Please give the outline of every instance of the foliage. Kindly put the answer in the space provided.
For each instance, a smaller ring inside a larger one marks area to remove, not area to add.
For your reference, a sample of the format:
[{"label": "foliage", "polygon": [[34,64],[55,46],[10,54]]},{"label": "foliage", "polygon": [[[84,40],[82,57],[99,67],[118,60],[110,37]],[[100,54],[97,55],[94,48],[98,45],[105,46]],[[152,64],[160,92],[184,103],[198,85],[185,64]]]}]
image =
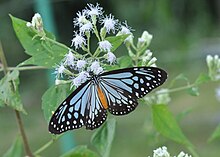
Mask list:
[{"label": "foliage", "polygon": [[18,136],[17,137],[12,145],[8,150],[3,156],[4,157],[22,157],[23,151],[22,139],[20,135]]},{"label": "foliage", "polygon": [[[122,31],[115,35],[106,37],[108,33],[108,27],[103,27],[99,33],[96,27],[94,28],[93,32],[96,36],[99,43],[102,41],[107,41],[111,44],[110,48],[104,48],[99,45],[95,52],[90,52],[89,43],[77,43],[73,40],[74,49],[56,41],[54,35],[46,31],[43,27],[42,18],[38,15],[36,18],[36,23],[29,23],[10,15],[14,30],[21,44],[30,58],[18,65],[14,71],[8,71],[0,81],[0,105],[6,104],[5,105],[23,113],[26,113],[23,107],[18,89],[19,81],[19,69],[25,66],[32,64],[36,66],[43,66],[49,69],[57,65],[56,72],[56,82],[57,84],[49,88],[44,94],[42,98],[42,108],[46,121],[49,120],[53,112],[65,97],[70,93],[70,88],[74,85],[72,78],[77,79],[81,71],[77,74],[75,73],[76,69],[71,69],[71,66],[67,65],[67,53],[74,54],[77,62],[73,62],[74,66],[78,61],[87,57],[87,66],[91,68],[93,63],[97,60],[101,62],[98,68],[103,67],[107,70],[111,70],[121,68],[132,66],[156,66],[157,59],[151,55],[154,55],[148,48],[151,42],[152,36],[145,30],[140,38],[139,36],[137,43],[135,44],[133,40],[133,33],[129,32],[123,34]],[[143,99],[143,103],[149,103],[152,113],[153,125],[158,132],[166,138],[183,145],[187,148],[193,156],[197,157],[198,155],[189,139],[186,136],[179,125],[174,115],[170,112],[168,104],[171,102],[170,94],[176,92],[184,90],[189,94],[193,96],[199,96],[199,86],[210,81],[219,81],[219,68],[220,62],[218,57],[207,56],[208,73],[200,74],[192,84],[187,77],[181,74],[171,80],[170,86],[165,89],[155,92],[150,96]],[[97,148],[97,153],[93,151],[87,146],[78,146],[72,150],[61,156],[63,157],[80,157],[89,156],[96,157],[101,156],[108,157],[110,153],[111,147],[115,132],[115,119],[108,119],[106,123],[94,133],[91,139],[91,144]],[[116,51],[116,49],[124,43],[128,51],[128,55],[117,58],[117,64],[112,64],[116,61],[114,59],[113,62],[109,60],[108,53]],[[5,155],[5,157],[18,155],[22,154],[21,147],[22,149],[21,138],[19,137]],[[219,125],[211,136],[209,142],[220,137],[220,129]],[[180,80],[185,81],[186,85],[176,87],[176,82]],[[75,50],[80,47],[86,54],[81,54]],[[87,31],[86,37],[88,42],[91,35]],[[34,155],[38,156],[44,149],[40,148],[37,154]],[[91,22],[95,25],[97,20],[93,17]],[[53,138],[54,142],[58,137]],[[62,75],[68,76],[70,77],[62,77]],[[129,30],[126,23],[125,27]],[[105,49],[109,49],[106,53]],[[7,69],[7,67],[3,67],[3,69]],[[60,78],[68,78],[62,80]],[[6,59],[2,57],[1,60]]]},{"label": "foliage", "polygon": [[21,112],[26,113],[24,109],[22,104],[20,95],[18,90],[19,80],[19,71],[16,70],[12,72],[8,72],[0,81],[0,90],[1,94],[0,95],[0,100],[1,104],[5,104],[10,107],[16,110],[21,111]]},{"label": "foliage", "polygon": [[87,146],[76,146],[78,147],[74,148],[68,152],[62,155],[61,157],[98,157],[98,155],[94,152],[88,149]]},{"label": "foliage", "polygon": [[104,124],[103,127],[102,127],[96,131],[94,135],[93,135],[91,139],[91,143],[95,146],[101,155],[103,157],[107,157],[109,156],[111,147],[115,132],[115,119],[110,119],[106,121],[108,122]]}]

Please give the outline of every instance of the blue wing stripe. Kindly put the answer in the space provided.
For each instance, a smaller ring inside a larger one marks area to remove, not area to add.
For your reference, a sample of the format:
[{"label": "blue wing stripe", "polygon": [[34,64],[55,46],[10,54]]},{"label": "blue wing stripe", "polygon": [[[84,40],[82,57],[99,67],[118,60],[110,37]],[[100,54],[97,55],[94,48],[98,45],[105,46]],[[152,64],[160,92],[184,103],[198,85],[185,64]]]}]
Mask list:
[{"label": "blue wing stripe", "polygon": [[132,88],[130,87],[126,84],[120,80],[112,79],[104,79],[105,81],[112,84],[112,86],[117,86],[117,87],[127,91],[131,93],[132,93]]},{"label": "blue wing stripe", "polygon": [[132,73],[128,72],[123,72],[121,73],[112,74],[108,75],[104,75],[103,78],[109,78],[107,77],[112,78],[118,78],[116,79],[124,78],[128,78],[132,76]]}]

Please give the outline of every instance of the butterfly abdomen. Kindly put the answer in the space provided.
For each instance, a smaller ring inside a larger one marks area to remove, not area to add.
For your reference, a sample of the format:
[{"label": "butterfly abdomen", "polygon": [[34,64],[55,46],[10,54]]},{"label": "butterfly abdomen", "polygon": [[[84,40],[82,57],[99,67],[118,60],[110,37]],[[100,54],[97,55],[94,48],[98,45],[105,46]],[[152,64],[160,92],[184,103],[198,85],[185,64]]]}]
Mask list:
[{"label": "butterfly abdomen", "polygon": [[108,109],[108,105],[105,94],[104,94],[102,90],[99,86],[98,84],[97,86],[98,96],[100,100],[102,105],[104,108],[104,109]]}]

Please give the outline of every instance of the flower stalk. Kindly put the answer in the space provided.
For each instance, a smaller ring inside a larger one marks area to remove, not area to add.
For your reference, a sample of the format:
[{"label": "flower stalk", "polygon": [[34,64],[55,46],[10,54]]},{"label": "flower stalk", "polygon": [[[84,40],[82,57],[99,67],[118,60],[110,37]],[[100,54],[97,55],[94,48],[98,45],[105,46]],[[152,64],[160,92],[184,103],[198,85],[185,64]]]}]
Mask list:
[{"label": "flower stalk", "polygon": [[[22,121],[19,111],[15,110],[14,109],[16,117],[18,126],[20,131],[24,146],[25,151],[27,156],[32,157],[33,157],[33,155],[30,149],[27,138],[25,133],[24,126],[22,122]],[[1,43],[0,41],[0,59],[3,65],[3,67],[4,75],[5,75],[9,72],[8,70],[7,61],[4,54]]]}]

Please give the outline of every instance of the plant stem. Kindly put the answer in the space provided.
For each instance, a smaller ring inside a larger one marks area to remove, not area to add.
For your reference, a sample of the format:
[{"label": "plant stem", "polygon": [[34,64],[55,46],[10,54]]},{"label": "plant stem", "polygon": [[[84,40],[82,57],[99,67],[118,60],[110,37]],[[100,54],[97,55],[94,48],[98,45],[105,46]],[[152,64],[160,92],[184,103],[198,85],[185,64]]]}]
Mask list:
[{"label": "plant stem", "polygon": [[44,145],[40,148],[34,152],[34,154],[35,156],[39,154],[47,148],[52,144],[53,144],[55,140],[51,139],[53,140],[51,140]]},{"label": "plant stem", "polygon": [[15,110],[16,117],[19,129],[23,140],[24,146],[25,151],[27,156],[29,157],[33,157],[32,153],[29,146],[26,135],[24,129],[23,125],[19,111]]},{"label": "plant stem", "polygon": [[[19,71],[32,70],[46,69],[49,69],[47,67],[41,66],[27,66],[23,67],[7,67],[7,71],[11,71],[15,70],[15,69]],[[4,71],[4,68],[0,68],[0,71]]]},{"label": "plant stem", "polygon": [[[14,110],[15,112],[18,125],[23,141],[24,145],[24,148],[27,156],[29,157],[33,157],[32,153],[29,146],[26,135],[24,129],[24,128],[20,115],[19,111],[15,110]],[[0,43],[0,59],[3,65],[3,69],[5,76],[8,72],[8,68],[7,63],[2,47],[1,42]]]},{"label": "plant stem", "polygon": [[189,146],[187,147],[190,152],[191,153],[193,157],[199,157],[198,153],[195,151],[193,147]]},{"label": "plant stem", "polygon": [[190,88],[191,88],[195,86],[195,84],[189,84],[189,85],[176,88],[172,89],[169,89],[168,92],[171,93],[176,92]]},{"label": "plant stem", "polygon": [[51,42],[52,43],[57,45],[65,49],[69,50],[70,48],[63,44],[56,41],[45,36],[44,39]]},{"label": "plant stem", "polygon": [[40,153],[46,149],[52,144],[59,139],[62,135],[58,135],[56,136],[54,137],[56,138],[53,138],[45,144],[40,148],[34,152],[35,157],[36,156],[40,154]]}]

